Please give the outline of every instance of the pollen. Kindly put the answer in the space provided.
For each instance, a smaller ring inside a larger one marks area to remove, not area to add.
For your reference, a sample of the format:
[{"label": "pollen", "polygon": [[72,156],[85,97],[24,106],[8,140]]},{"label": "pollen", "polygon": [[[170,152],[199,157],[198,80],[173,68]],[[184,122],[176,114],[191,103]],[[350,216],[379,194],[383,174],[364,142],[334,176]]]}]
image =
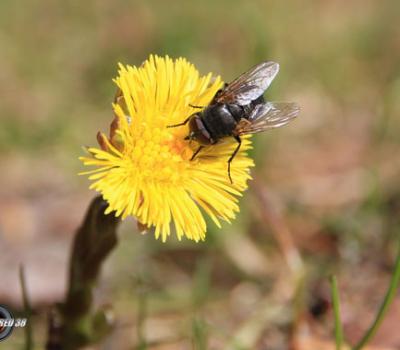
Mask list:
[{"label": "pollen", "polygon": [[80,157],[84,164],[96,168],[80,174],[88,174],[92,183],[90,187],[99,192],[108,203],[107,213],[113,212],[124,219],[129,216],[133,216],[143,225],[154,228],[155,237],[165,241],[174,231],[180,241],[183,236],[196,241],[205,239],[207,226],[203,215],[208,215],[219,228],[222,220],[230,222],[239,210],[238,198],[247,187],[247,182],[250,178],[249,168],[253,166],[253,162],[245,153],[251,146],[250,138],[246,137],[239,152],[231,166],[231,173],[235,183],[231,184],[227,174],[227,160],[236,146],[235,140],[227,140],[222,143],[206,147],[195,159],[191,160],[193,153],[199,146],[195,141],[187,141],[188,129],[186,125],[168,129],[169,125],[179,124],[197,111],[190,105],[207,106],[223,84],[220,77],[212,78],[212,73],[202,77],[194,66],[183,58],[173,60],[168,57],[151,56],[139,67],[119,65],[119,75],[114,80],[119,90],[113,108],[115,117],[111,124],[109,136],[98,134],[99,148],[89,148],[90,157]]}]

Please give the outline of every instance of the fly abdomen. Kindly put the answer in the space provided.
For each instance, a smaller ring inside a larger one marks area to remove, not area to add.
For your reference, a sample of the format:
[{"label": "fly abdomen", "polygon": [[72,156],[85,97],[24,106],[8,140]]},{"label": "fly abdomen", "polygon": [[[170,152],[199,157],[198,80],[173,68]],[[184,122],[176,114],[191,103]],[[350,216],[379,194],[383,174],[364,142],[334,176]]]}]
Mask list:
[{"label": "fly abdomen", "polygon": [[226,107],[237,123],[238,122],[244,117],[245,110],[244,107],[236,104],[227,104]]},{"label": "fly abdomen", "polygon": [[265,102],[264,96],[262,95],[260,96],[256,99],[251,102],[250,105],[252,107],[253,107],[259,104],[264,104]]}]

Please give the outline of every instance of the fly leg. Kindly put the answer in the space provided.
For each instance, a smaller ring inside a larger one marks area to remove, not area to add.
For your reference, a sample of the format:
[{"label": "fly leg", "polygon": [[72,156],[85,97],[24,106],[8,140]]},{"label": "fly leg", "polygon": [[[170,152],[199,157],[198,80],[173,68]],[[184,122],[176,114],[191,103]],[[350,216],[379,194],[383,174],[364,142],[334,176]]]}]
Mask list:
[{"label": "fly leg", "polygon": [[189,121],[191,117],[190,115],[188,118],[187,118],[181,123],[176,124],[172,125],[168,125],[167,128],[179,127],[180,126],[186,125]]},{"label": "fly leg", "polygon": [[[167,128],[170,128],[182,126],[187,124],[192,116],[190,116],[187,118],[181,123],[176,124],[172,125],[168,125]],[[197,106],[189,104],[190,107],[199,109],[203,109],[205,107],[199,106]]]},{"label": "fly leg", "polygon": [[199,109],[203,109],[205,107],[201,106],[200,106],[189,104],[190,107]]},{"label": "fly leg", "polygon": [[204,146],[199,146],[198,148],[193,154],[190,160],[190,161],[194,160],[194,159],[199,152],[200,152],[203,147],[204,149]]},{"label": "fly leg", "polygon": [[242,141],[239,135],[233,135],[234,139],[238,142],[238,144],[236,148],[228,160],[228,174],[231,184],[233,184],[233,182],[231,176],[230,169],[231,163],[238,152],[241,146]]}]

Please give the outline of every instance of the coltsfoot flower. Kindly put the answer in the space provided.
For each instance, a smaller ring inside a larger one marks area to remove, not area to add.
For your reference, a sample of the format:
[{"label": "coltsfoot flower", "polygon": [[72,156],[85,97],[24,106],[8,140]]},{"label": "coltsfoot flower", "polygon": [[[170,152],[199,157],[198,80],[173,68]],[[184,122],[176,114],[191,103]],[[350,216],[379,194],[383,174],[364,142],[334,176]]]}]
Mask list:
[{"label": "coltsfoot flower", "polygon": [[227,174],[227,160],[237,145],[234,139],[227,139],[220,143],[205,148],[195,159],[191,160],[193,153],[198,147],[197,142],[184,140],[188,133],[188,126],[167,128],[168,125],[178,124],[197,111],[193,106],[207,106],[218,90],[224,85],[220,77],[212,78],[212,73],[201,77],[194,66],[182,58],[174,60],[168,57],[151,56],[139,67],[125,66],[120,64],[118,77],[114,81],[119,89],[113,106],[115,117],[110,128],[110,135],[98,134],[99,148],[89,148],[90,157],[80,157],[84,164],[98,168],[85,172],[93,182],[90,187],[101,193],[109,205],[105,213],[115,211],[115,215],[124,218],[131,215],[147,227],[154,227],[155,236],[165,241],[170,234],[173,225],[179,241],[183,236],[196,241],[205,239],[206,229],[205,212],[219,228],[222,220],[230,222],[239,210],[238,198],[247,187],[247,182],[250,178],[249,168],[255,164],[245,153],[252,146],[248,136],[244,137],[242,146],[231,167],[231,173],[235,183],[231,183]]}]

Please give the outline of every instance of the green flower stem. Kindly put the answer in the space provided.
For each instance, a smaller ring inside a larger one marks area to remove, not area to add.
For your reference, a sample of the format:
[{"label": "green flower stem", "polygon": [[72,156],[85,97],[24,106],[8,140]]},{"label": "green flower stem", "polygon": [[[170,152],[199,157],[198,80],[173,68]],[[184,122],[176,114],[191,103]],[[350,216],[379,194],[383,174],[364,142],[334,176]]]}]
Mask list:
[{"label": "green flower stem", "polygon": [[331,287],[333,307],[334,311],[335,329],[336,350],[340,350],[342,346],[344,337],[343,335],[342,324],[340,314],[340,302],[338,288],[337,284],[337,280],[335,276],[331,276]]},{"label": "green flower stem", "polygon": [[394,270],[389,287],[383,302],[379,310],[375,320],[372,325],[365,334],[358,344],[353,347],[353,350],[359,350],[363,348],[373,337],[376,333],[379,327],[383,320],[386,313],[396,294],[400,281],[400,248],[398,254],[396,261]]}]

